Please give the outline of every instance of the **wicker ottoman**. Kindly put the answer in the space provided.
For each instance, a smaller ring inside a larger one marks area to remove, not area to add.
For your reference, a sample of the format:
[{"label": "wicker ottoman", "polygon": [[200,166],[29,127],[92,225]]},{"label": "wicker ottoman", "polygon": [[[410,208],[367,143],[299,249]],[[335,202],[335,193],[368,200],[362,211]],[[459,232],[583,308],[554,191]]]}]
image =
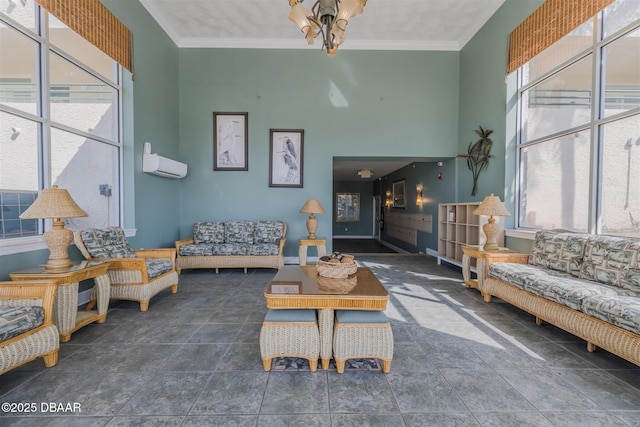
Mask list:
[{"label": "wicker ottoman", "polygon": [[299,357],[309,360],[310,371],[317,371],[320,346],[319,330],[315,310],[307,309],[282,309],[268,311],[263,322],[260,335],[260,347],[264,370],[268,372],[271,368],[272,357]]},{"label": "wicker ottoman", "polygon": [[376,358],[382,360],[382,372],[389,373],[393,356],[393,336],[391,326],[388,319],[384,313],[379,311],[336,310],[333,344],[333,351],[337,372],[344,373],[345,360],[357,358]]}]

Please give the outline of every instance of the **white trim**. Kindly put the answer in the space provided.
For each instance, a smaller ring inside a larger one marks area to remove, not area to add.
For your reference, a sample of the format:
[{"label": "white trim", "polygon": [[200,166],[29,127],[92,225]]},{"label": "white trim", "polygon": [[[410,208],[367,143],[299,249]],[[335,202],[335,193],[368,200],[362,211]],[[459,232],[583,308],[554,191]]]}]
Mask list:
[{"label": "white trim", "polygon": [[34,251],[47,249],[47,247],[42,240],[42,235],[34,236],[10,239],[4,239],[0,240],[0,256]]},{"label": "white trim", "polygon": [[[240,38],[200,38],[196,37],[176,39],[169,34],[179,48],[227,48],[250,49],[289,49],[312,50],[320,50],[320,44],[308,45],[303,38],[297,39],[262,39]],[[458,42],[445,40],[439,41],[415,40],[396,40],[392,41],[380,40],[373,41],[359,40],[349,40],[349,42],[340,46],[340,50],[375,50],[382,51],[386,50],[403,51],[460,51],[462,47]]]},{"label": "white trim", "polygon": [[397,253],[410,254],[412,253],[410,252],[409,252],[390,243],[383,240],[380,240],[380,243],[385,246],[396,251]]},{"label": "white trim", "polygon": [[373,235],[332,235],[332,239],[373,239]]},{"label": "white trim", "polygon": [[426,250],[426,254],[436,258],[438,257],[438,251],[427,247],[425,250]]},{"label": "white trim", "polygon": [[513,229],[506,229],[505,232],[505,236],[510,237],[529,240],[534,240],[536,232],[535,230]]},{"label": "white trim", "polygon": [[[33,236],[9,239],[0,239],[0,256],[10,255],[14,254],[30,252],[40,250],[45,250],[48,248],[42,240],[42,235]],[[125,236],[129,237],[133,237],[137,234],[137,229],[125,229]]]}]

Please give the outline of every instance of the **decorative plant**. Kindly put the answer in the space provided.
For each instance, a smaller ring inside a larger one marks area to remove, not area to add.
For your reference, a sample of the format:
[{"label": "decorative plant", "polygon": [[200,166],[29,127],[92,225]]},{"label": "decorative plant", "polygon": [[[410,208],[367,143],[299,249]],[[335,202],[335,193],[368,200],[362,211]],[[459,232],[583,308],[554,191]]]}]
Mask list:
[{"label": "decorative plant", "polygon": [[469,145],[467,153],[458,154],[458,157],[465,157],[467,160],[467,166],[472,171],[473,179],[473,187],[471,195],[474,196],[478,193],[477,182],[480,172],[487,167],[490,156],[490,152],[493,142],[489,137],[493,132],[493,130],[483,128],[480,126],[475,131],[480,138],[475,143],[471,142]]}]

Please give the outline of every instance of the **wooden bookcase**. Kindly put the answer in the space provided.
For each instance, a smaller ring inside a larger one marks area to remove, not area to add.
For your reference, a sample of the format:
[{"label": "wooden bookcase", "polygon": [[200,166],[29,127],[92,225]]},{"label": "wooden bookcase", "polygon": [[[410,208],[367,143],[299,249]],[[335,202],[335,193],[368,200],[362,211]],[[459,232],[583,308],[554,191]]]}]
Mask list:
[{"label": "wooden bookcase", "polygon": [[[469,203],[446,203],[438,205],[438,265],[443,261],[462,267],[462,245],[484,245],[486,241],[486,237],[481,226],[488,222],[488,216],[482,216],[474,215],[473,211],[479,206],[480,202],[473,202]],[[497,238],[497,242],[499,246],[504,246],[504,234],[503,221],[502,217],[494,217],[497,223],[500,227],[500,232]]]}]

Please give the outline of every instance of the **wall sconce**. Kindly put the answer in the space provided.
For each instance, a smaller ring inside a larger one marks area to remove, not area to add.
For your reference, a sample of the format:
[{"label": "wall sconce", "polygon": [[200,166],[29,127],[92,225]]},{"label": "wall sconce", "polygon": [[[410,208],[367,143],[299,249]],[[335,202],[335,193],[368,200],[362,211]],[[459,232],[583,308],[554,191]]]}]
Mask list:
[{"label": "wall sconce", "polygon": [[423,202],[423,199],[422,194],[423,188],[422,184],[417,184],[416,187],[417,196],[416,197],[416,204],[417,206],[421,206]]},{"label": "wall sconce", "polygon": [[387,190],[385,194],[386,194],[386,199],[385,203],[387,207],[390,207],[392,205],[391,192],[390,190]]}]

